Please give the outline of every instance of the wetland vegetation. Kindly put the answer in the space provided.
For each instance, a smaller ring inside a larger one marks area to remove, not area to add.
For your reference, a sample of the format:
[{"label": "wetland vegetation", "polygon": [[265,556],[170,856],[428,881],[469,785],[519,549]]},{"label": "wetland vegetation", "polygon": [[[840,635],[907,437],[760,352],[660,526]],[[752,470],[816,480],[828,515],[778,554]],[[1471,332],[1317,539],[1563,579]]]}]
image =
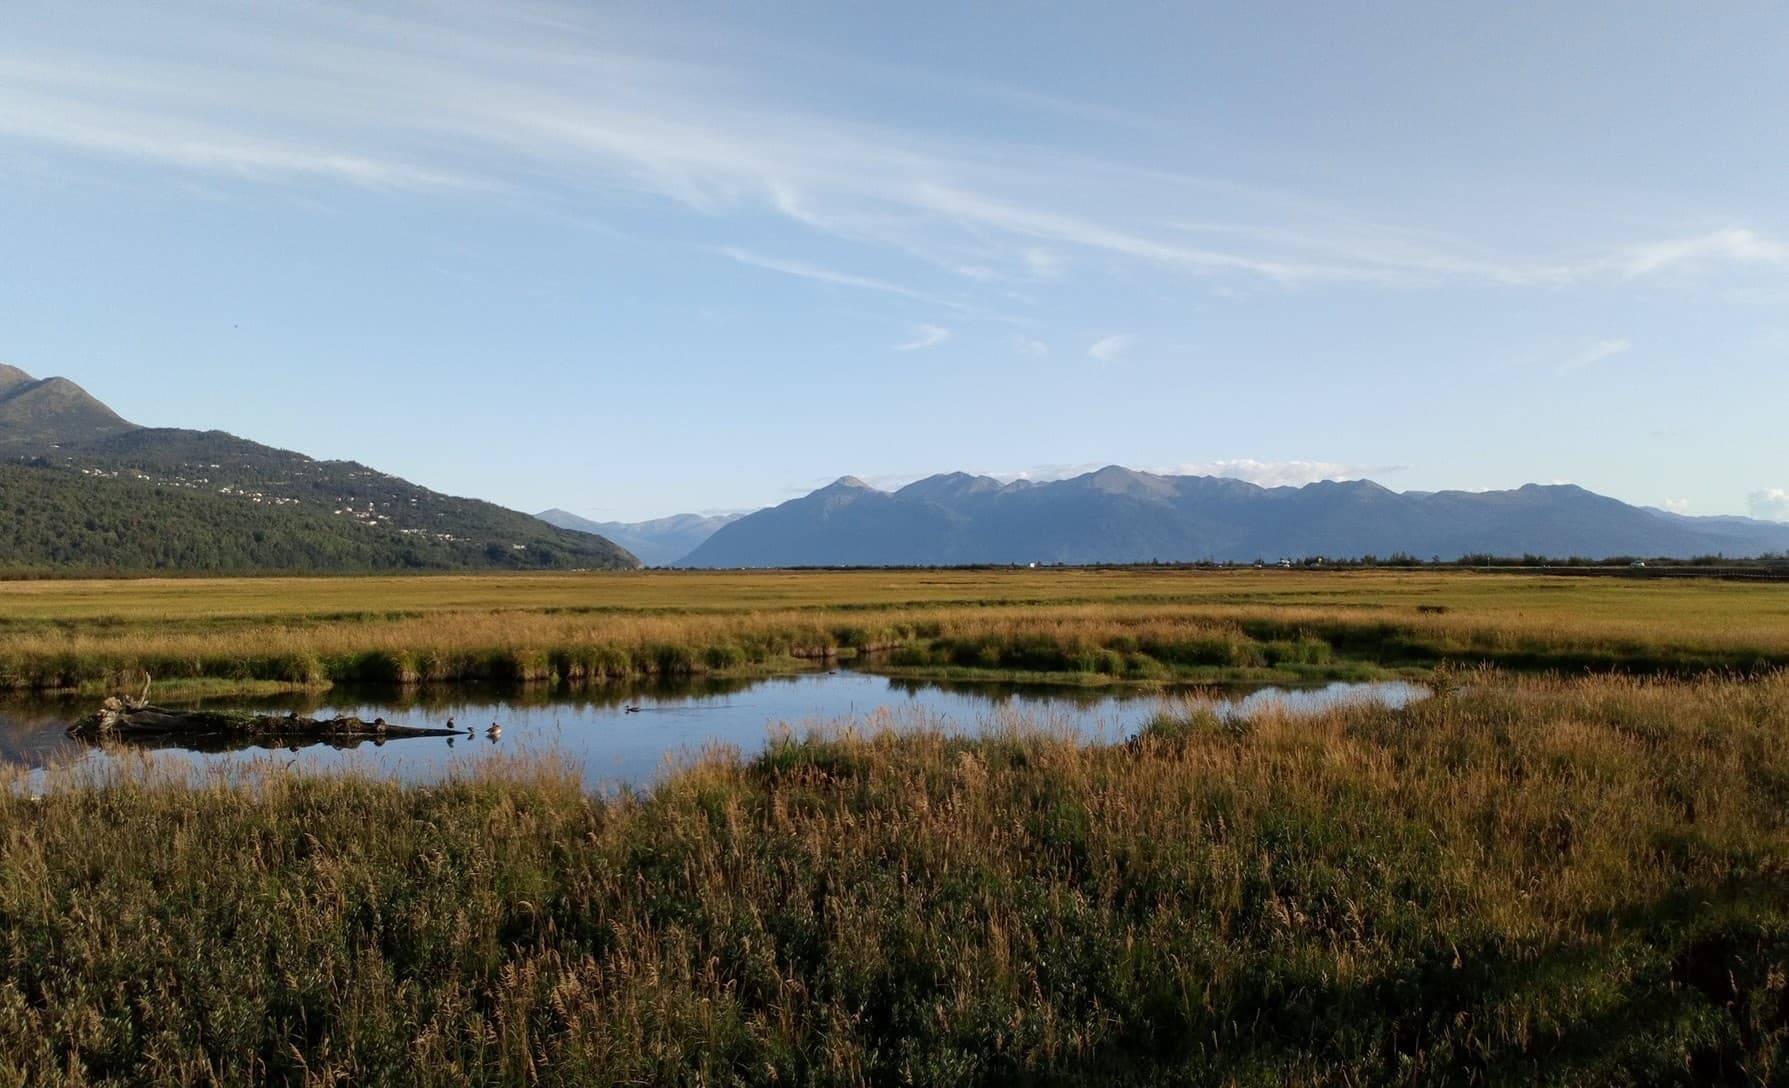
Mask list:
[{"label": "wetland vegetation", "polygon": [[488,766],[476,777],[430,786],[284,774],[271,765],[197,785],[142,769],[70,772],[37,799],[0,789],[0,911],[7,943],[0,975],[0,1084],[1188,1083],[1781,1083],[1789,1030],[1789,679],[1515,678],[1475,672],[1448,678],[1439,697],[1396,710],[1359,704],[1300,718],[1266,711],[1243,723],[1194,713],[1163,716],[1131,743],[1101,744],[1022,729],[977,739],[934,733],[793,737],[752,758],[717,751],[648,792],[601,798],[550,764]]},{"label": "wetland vegetation", "polygon": [[1052,679],[1075,682],[1363,679],[1420,673],[1441,664],[1493,664],[1510,669],[1692,674],[1710,669],[1752,671],[1789,665],[1789,585],[1697,580],[1638,582],[1459,572],[1142,570],[781,572],[17,582],[0,584],[0,689],[102,689],[138,682],[146,670],[159,684],[319,687],[340,683],[592,681],[653,675],[759,675],[837,656],[869,655],[872,668],[916,675]]},{"label": "wetland vegetation", "polygon": [[867,734],[826,727],[754,750],[714,748],[650,787],[597,792],[569,763],[495,758],[429,783],[293,772],[274,760],[216,767],[206,779],[147,756],[17,771],[0,798],[0,1084],[1070,1084],[1782,1083],[1789,1043],[1789,587],[1700,581],[1630,582],[1461,573],[1152,572],[1129,570],[20,583],[0,586],[0,661],[10,687],[105,687],[133,669],[208,685],[328,684],[380,662],[384,680],[753,672],[857,651],[887,671],[1132,682],[1190,677],[1420,674],[1437,695],[1399,708],[1360,702],[1302,715],[1269,706],[1242,718],[1169,704],[1131,738],[1098,739],[1020,721],[973,736],[931,727]]}]

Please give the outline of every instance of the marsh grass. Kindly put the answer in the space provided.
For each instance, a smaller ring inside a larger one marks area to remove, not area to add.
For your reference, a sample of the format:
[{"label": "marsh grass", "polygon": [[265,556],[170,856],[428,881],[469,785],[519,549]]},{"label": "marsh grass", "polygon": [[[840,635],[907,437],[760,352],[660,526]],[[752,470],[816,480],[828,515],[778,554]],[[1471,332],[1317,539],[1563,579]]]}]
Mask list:
[{"label": "marsh grass", "polygon": [[342,682],[397,684],[471,680],[584,683],[645,676],[750,675],[851,655],[886,671],[929,676],[1027,676],[1087,683],[1219,680],[1357,679],[1427,670],[1441,664],[1492,663],[1509,669],[1657,672],[1753,671],[1789,665],[1789,587],[1708,581],[1624,582],[1481,574],[1089,571],[905,572],[702,574],[0,583],[0,689],[103,689],[149,672],[163,683],[201,680],[312,689]]},{"label": "marsh grass", "polygon": [[507,764],[434,786],[284,774],[271,765],[194,785],[145,765],[55,771],[42,800],[0,789],[0,1084],[829,1084],[1184,1083],[1188,1084],[1781,1083],[1789,1041],[1789,674],[1750,679],[1518,678],[1450,670],[1436,698],[1398,710],[1363,706],[1222,720],[1197,706],[1173,708],[1131,743],[1094,744],[1020,725],[975,740],[928,729],[786,734],[753,758],[715,750],[646,793],[596,797],[556,764]]}]

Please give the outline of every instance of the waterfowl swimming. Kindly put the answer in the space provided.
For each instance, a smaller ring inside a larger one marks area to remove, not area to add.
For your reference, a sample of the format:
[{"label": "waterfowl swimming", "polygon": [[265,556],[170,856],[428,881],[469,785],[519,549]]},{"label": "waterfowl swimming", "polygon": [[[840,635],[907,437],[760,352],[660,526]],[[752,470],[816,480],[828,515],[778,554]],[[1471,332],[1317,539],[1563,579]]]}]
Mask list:
[{"label": "waterfowl swimming", "polygon": [[624,713],[638,713],[642,708],[638,705],[624,705]]},{"label": "waterfowl swimming", "polygon": [[453,729],[457,728],[454,719],[450,716],[446,722],[446,728]]},{"label": "waterfowl swimming", "polygon": [[485,732],[487,737],[494,742],[502,735],[502,728],[497,722],[493,722]]}]

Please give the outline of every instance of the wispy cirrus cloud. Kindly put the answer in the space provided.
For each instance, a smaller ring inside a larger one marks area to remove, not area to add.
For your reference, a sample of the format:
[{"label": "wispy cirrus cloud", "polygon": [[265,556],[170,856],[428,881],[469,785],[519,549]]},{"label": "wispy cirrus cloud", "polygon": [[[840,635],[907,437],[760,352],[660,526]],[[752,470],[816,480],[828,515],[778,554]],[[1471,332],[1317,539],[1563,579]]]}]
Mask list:
[{"label": "wispy cirrus cloud", "polygon": [[925,350],[938,346],[949,340],[952,334],[950,329],[933,325],[920,325],[914,329],[909,340],[893,346],[892,350],[906,352]]},{"label": "wispy cirrus cloud", "polygon": [[288,135],[251,133],[229,125],[122,107],[97,107],[14,90],[0,95],[0,133],[113,157],[150,160],[178,168],[253,178],[293,176],[325,178],[374,189],[435,190],[479,190],[495,188],[494,180],[446,168],[435,168],[401,157],[348,148],[326,141],[312,141]]},{"label": "wispy cirrus cloud", "polygon": [[1606,338],[1594,341],[1562,361],[1558,366],[1558,370],[1563,373],[1579,370],[1594,366],[1631,350],[1633,345],[1630,340],[1623,338]]},{"label": "wispy cirrus cloud", "polygon": [[[744,260],[769,271],[937,302],[933,274],[983,286],[1062,279],[1088,256],[1205,278],[1291,288],[1332,283],[1413,287],[1462,284],[1556,287],[1659,276],[1685,268],[1789,268],[1789,243],[1742,223],[1596,246],[1567,255],[1495,252],[1444,233],[1371,222],[1350,209],[1269,188],[1090,160],[1070,148],[960,139],[945,133],[848,118],[780,97],[748,72],[668,48],[677,35],[634,24],[641,15],[570,7],[470,5],[427,9],[428,20],[366,8],[318,4],[287,8],[171,10],[110,39],[33,41],[21,32],[0,43],[0,139],[183,170],[270,181],[326,181],[374,189],[503,193],[533,203],[665,201],[713,218],[768,214],[830,240],[862,246],[865,259],[917,260],[924,266],[900,284],[803,260]],[[1034,92],[989,86],[963,92],[1036,106]],[[1072,117],[1077,104],[1050,101],[1047,107]],[[712,249],[736,261],[744,250]]]},{"label": "wispy cirrus cloud", "polygon": [[964,308],[962,303],[881,279],[849,273],[801,260],[770,257],[737,247],[721,246],[711,250],[740,264],[825,284],[878,292],[955,309]]},{"label": "wispy cirrus cloud", "polygon": [[1707,233],[1685,238],[1663,240],[1628,247],[1609,262],[1616,270],[1629,278],[1646,275],[1689,264],[1728,262],[1748,264],[1789,265],[1789,243],[1763,236],[1754,231],[1736,226],[1730,226]]},{"label": "wispy cirrus cloud", "polygon": [[1100,363],[1109,363],[1115,361],[1129,350],[1134,345],[1134,337],[1127,334],[1109,334],[1093,342],[1086,351],[1089,357]]}]

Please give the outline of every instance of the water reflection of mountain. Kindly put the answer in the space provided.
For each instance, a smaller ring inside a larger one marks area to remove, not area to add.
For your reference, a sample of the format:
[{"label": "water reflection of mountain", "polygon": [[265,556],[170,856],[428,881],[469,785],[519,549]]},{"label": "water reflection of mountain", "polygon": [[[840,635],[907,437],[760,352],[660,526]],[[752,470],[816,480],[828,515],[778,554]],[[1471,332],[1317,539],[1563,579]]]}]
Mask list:
[{"label": "water reflection of mountain", "polygon": [[1084,687],[1000,682],[888,678],[888,688],[911,697],[930,692],[939,692],[1002,704],[1016,702],[1044,702],[1069,705],[1085,711],[1116,699],[1145,695],[1140,689]]},{"label": "water reflection of mountain", "polygon": [[[929,692],[940,692],[1004,703],[1042,703],[1073,706],[1083,711],[1119,701],[1206,698],[1237,703],[1262,691],[1293,692],[1303,689],[1282,684],[1251,683],[1118,685],[1081,687],[1060,685],[966,680],[888,678],[889,689],[913,696]],[[1309,690],[1322,690],[1326,684],[1311,684]]]}]

